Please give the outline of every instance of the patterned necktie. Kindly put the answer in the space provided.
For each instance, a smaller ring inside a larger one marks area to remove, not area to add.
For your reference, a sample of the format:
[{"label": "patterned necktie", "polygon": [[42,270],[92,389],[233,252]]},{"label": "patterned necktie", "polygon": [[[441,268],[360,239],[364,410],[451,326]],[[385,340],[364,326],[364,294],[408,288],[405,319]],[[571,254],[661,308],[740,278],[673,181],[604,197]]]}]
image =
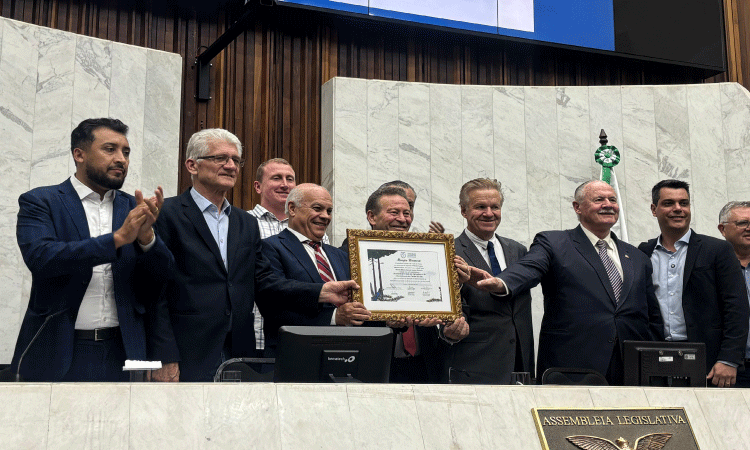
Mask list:
[{"label": "patterned necktie", "polygon": [[323,282],[335,281],[335,280],[330,267],[324,255],[323,255],[320,243],[307,240],[306,243],[311,246],[314,250],[315,258],[318,272]]},{"label": "patterned necktie", "polygon": [[616,303],[619,303],[622,286],[622,279],[614,263],[607,253],[607,243],[603,240],[598,240],[596,245],[598,252],[609,278],[614,292]]},{"label": "patterned necktie", "polygon": [[487,250],[488,252],[493,276],[498,276],[502,271],[501,266],[500,268],[499,262],[494,251],[494,245],[492,241],[487,242]]}]

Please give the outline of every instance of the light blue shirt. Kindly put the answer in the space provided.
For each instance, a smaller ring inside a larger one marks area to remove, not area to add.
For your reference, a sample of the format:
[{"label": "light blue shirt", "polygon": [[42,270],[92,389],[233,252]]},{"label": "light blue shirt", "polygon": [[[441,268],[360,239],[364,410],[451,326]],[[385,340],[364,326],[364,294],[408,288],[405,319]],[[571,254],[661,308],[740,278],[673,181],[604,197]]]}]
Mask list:
[{"label": "light blue shirt", "polygon": [[[742,270],[745,279],[748,295],[750,298],[750,263],[747,267],[743,267]],[[750,359],[750,334],[747,341],[745,358]],[[750,368],[745,369],[750,371]]]},{"label": "light blue shirt", "polygon": [[230,205],[225,198],[220,212],[214,204],[199,193],[192,187],[190,191],[192,197],[201,211],[211,233],[219,248],[222,259],[226,268],[228,269],[227,256],[227,241],[229,218],[229,214],[231,211]]},{"label": "light blue shirt", "polygon": [[651,256],[653,271],[652,279],[656,289],[656,294],[664,323],[664,331],[665,339],[669,341],[687,341],[687,331],[682,302],[683,284],[683,278],[688,245],[692,230],[689,231],[675,243],[676,252],[671,252],[661,245],[661,235],[658,239],[656,246]]}]

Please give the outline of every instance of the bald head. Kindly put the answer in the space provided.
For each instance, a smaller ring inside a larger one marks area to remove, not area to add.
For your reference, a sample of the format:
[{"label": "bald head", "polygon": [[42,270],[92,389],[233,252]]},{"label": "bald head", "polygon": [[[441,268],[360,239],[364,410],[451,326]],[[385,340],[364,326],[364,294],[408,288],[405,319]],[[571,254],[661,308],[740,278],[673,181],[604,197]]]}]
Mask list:
[{"label": "bald head", "polygon": [[288,228],[298,232],[313,241],[317,242],[321,241],[331,220],[332,208],[333,208],[331,196],[327,190],[321,186],[310,183],[305,183],[297,186],[290,192],[287,198],[285,207],[286,213],[289,218]]}]

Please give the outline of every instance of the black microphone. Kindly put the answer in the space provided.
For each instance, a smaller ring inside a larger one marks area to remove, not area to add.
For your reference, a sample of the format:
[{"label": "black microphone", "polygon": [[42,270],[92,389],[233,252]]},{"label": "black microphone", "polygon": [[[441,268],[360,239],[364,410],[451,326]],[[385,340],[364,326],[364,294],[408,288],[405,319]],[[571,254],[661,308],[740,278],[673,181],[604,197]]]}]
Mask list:
[{"label": "black microphone", "polygon": [[40,327],[34,336],[24,350],[19,359],[17,366],[17,370],[15,374],[15,381],[20,383],[21,379],[20,375],[21,365],[24,357],[35,341],[52,318],[67,310],[62,310],[47,316],[44,322]]}]

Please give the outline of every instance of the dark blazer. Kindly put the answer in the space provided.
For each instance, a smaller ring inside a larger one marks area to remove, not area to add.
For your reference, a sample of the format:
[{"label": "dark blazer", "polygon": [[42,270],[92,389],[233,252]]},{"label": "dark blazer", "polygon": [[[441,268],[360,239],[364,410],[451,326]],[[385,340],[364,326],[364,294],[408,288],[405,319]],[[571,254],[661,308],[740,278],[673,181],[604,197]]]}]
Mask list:
[{"label": "dark blazer", "polygon": [[211,381],[217,366],[227,337],[231,331],[231,339],[227,346],[232,351],[227,357],[254,357],[255,348],[253,302],[257,301],[260,312],[265,316],[274,315],[285,304],[292,303],[297,311],[317,311],[321,284],[300,283],[281,279],[274,274],[267,258],[263,255],[259,230],[256,218],[233,205],[229,214],[227,257],[228,269],[224,266],[219,249],[201,212],[188,190],[179,196],[166,199],[156,224],[156,230],[175,256],[175,268],[172,279],[158,305],[158,313],[153,324],[153,333],[160,338],[157,357],[164,362],[180,362],[180,379],[184,381]]},{"label": "dark blazer", "polygon": [[513,295],[524,292],[541,282],[544,296],[544,311],[539,340],[536,378],[540,378],[548,367],[589,368],[606,375],[615,347],[616,340],[663,340],[663,325],[652,281],[652,269],[650,261],[642,252],[612,235],[617,246],[623,273],[623,283],[620,301],[616,306],[612,287],[598,253],[579,225],[576,229],[543,232],[536,235],[527,255],[507,268],[500,276]]},{"label": "dark blazer", "polygon": [[[91,238],[83,204],[69,179],[59,185],[36,188],[20,196],[17,226],[17,241],[24,260],[32,275],[31,295],[16,345],[11,367],[15,374],[20,356],[46,321],[44,328],[21,362],[21,376],[27,381],[56,381],[62,379],[70,367],[74,342],[74,327],[80,305],[91,278],[93,266],[110,263],[112,268],[117,314],[127,359],[147,360],[147,341],[144,329],[144,314],[147,304],[155,300],[174,261],[161,239],[157,238],[153,247],[145,254],[136,242],[115,249],[113,233]],[[119,229],[130,211],[136,205],[134,197],[117,190],[113,202],[112,231]]]},{"label": "dark blazer", "polygon": [[[278,234],[263,240],[264,253],[268,258],[273,269],[280,277],[306,282],[323,284],[317,268],[309,256],[302,243],[290,230],[284,229]],[[317,310],[304,313],[295,312],[287,309],[280,311],[277,316],[264,317],[264,330],[266,338],[266,347],[273,349],[277,345],[278,329],[284,325],[319,326],[330,325],[335,308],[331,303],[320,304]],[[328,258],[337,280],[341,281],[350,279],[349,264],[347,255],[339,249],[323,243],[322,247]]]},{"label": "dark blazer", "polygon": [[[706,344],[707,374],[717,361],[724,361],[737,364],[740,368],[744,366],[745,347],[747,342],[749,308],[744,278],[738,261],[731,245],[726,241],[692,232],[688,245],[683,276],[683,293],[682,302],[687,330],[688,340],[692,342],[702,342]],[[638,248],[650,257],[655,249],[657,239],[655,238],[640,244]]]},{"label": "dark blazer", "polygon": [[[470,327],[470,334],[460,342],[446,349],[446,372],[451,367],[467,375],[458,379],[475,384],[510,384],[511,372],[515,371],[516,339],[520,342],[523,371],[534,373],[534,344],[531,305],[531,296],[529,290],[513,296],[499,296],[464,285],[461,290],[463,312]],[[479,268],[491,273],[491,269],[468,235],[464,232],[455,240],[456,254],[466,260],[471,266]],[[508,266],[528,253],[526,248],[518,242],[497,235],[502,248]]]}]

